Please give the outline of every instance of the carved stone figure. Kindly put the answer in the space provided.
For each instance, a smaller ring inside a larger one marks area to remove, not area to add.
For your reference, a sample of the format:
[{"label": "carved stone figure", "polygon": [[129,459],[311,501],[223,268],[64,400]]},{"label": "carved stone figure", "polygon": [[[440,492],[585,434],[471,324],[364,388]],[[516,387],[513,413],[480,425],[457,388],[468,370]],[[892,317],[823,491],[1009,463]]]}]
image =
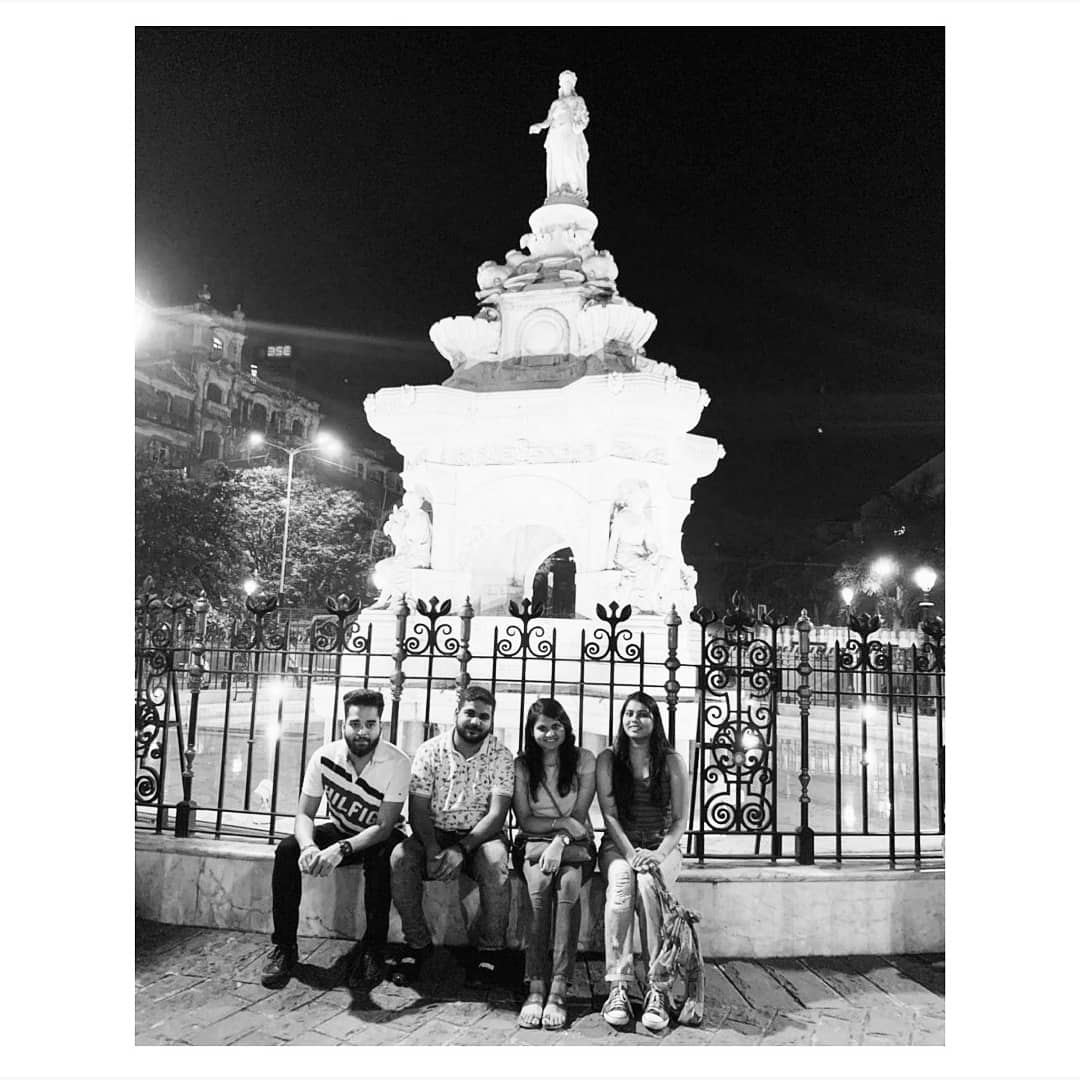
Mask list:
[{"label": "carved stone figure", "polygon": [[537,134],[546,129],[548,133],[544,143],[547,154],[547,201],[568,198],[587,206],[587,178],[588,146],[583,133],[589,122],[589,116],[584,99],[575,93],[576,75],[567,69],[559,74],[559,95],[551,105],[544,121],[529,126],[529,134]]},{"label": "carved stone figure", "polygon": [[373,579],[382,592],[372,608],[386,608],[397,598],[406,592],[410,569],[430,567],[432,530],[430,518],[423,508],[421,497],[414,493],[406,493],[401,504],[394,508],[382,530],[394,544],[396,554],[378,562],[374,569]]},{"label": "carved stone figure", "polygon": [[648,510],[648,492],[640,487],[633,490],[612,520],[608,551],[608,566],[621,572],[618,590],[638,611],[649,613],[662,613],[673,603],[682,601],[688,584],[681,561],[662,554]]}]

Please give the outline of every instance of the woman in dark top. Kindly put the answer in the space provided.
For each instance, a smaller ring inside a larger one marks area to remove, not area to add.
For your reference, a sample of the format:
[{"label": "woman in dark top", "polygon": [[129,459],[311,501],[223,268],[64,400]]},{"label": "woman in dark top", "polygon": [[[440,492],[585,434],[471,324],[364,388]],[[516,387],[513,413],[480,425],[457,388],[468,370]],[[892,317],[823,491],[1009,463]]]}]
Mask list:
[{"label": "woman in dark top", "polygon": [[[633,977],[632,930],[635,911],[641,916],[643,957],[646,967],[659,942],[661,912],[655,882],[648,870],[657,867],[666,886],[672,890],[681,865],[680,843],[687,826],[689,783],[687,767],[682,757],[671,748],[663,730],[659,708],[653,697],[640,691],[630,695],[624,704],[614,747],[603,750],[597,760],[597,791],[606,831],[599,851],[599,866],[606,883],[605,924],[606,979],[612,986],[601,1015],[614,1027],[623,1027],[633,1019],[627,988]],[[651,1030],[662,1030],[669,1025],[669,986],[651,980],[643,1004],[642,1024]]]}]

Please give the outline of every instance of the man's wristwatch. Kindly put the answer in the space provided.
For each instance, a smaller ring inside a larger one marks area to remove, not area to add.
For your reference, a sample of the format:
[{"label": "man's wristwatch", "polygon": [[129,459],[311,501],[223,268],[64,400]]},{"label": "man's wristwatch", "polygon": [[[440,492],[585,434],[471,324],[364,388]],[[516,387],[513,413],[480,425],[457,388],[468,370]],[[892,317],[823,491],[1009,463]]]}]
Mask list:
[{"label": "man's wristwatch", "polygon": [[565,847],[570,845],[571,841],[569,834],[565,832],[559,832],[556,836],[557,839],[561,840],[562,844]]},{"label": "man's wristwatch", "polygon": [[347,839],[342,839],[338,845],[339,851],[343,859],[352,854],[353,850],[350,841]]}]

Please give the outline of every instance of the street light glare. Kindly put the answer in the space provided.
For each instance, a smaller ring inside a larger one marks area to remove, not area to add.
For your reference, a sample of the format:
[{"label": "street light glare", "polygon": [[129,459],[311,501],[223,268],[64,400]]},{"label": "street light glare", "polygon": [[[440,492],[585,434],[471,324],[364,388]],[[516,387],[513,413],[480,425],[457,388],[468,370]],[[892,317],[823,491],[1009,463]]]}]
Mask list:
[{"label": "street light glare", "polygon": [[850,606],[854,597],[854,589],[848,585],[841,590],[841,597],[845,605]]},{"label": "street light glare", "polygon": [[888,578],[894,576],[897,570],[897,564],[893,559],[887,556],[882,556],[873,563],[871,568],[873,573],[881,578]]},{"label": "street light glare", "polygon": [[136,295],[134,299],[134,332],[135,344],[139,345],[146,336],[152,326],[153,320],[152,309]]},{"label": "street light glare", "polygon": [[249,578],[244,581],[243,588],[245,593],[250,596],[257,590],[258,584],[255,579]]},{"label": "street light glare", "polygon": [[340,453],[341,445],[338,439],[328,431],[320,431],[316,437],[316,441],[327,453],[334,454]]},{"label": "street light glare", "polygon": [[251,446],[259,446],[265,441],[262,433],[253,430],[248,437],[248,441]]},{"label": "street light glare", "polygon": [[916,584],[924,593],[928,593],[933,589],[937,579],[937,574],[931,567],[923,566],[914,573],[913,578]]}]

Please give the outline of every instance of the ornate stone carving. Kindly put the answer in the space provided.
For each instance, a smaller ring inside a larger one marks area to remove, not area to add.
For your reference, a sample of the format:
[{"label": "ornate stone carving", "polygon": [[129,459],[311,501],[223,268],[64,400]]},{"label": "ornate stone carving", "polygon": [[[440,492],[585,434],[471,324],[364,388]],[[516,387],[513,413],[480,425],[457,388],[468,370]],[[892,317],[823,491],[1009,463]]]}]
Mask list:
[{"label": "ornate stone carving", "polygon": [[500,323],[488,319],[466,316],[452,316],[438,321],[430,328],[429,336],[436,348],[449,362],[452,369],[480,362],[497,359],[500,334]]},{"label": "ornate stone carving", "polygon": [[663,554],[652,522],[648,504],[649,495],[646,487],[642,485],[632,489],[622,504],[617,504],[610,530],[607,562],[609,567],[620,572],[617,590],[619,598],[627,601],[637,610],[644,613],[665,613],[673,603],[685,608],[687,596],[693,597],[697,574],[680,560]]},{"label": "ornate stone carving", "polygon": [[559,74],[559,95],[552,103],[544,120],[529,126],[529,134],[537,134],[546,129],[548,133],[544,143],[547,154],[547,201],[574,201],[587,206],[587,165],[589,153],[584,131],[590,120],[584,99],[575,93],[577,76],[571,71],[565,70]]},{"label": "ornate stone carving", "polygon": [[578,316],[576,322],[579,338],[579,352],[585,356],[598,351],[609,341],[622,342],[632,351],[639,351],[655,330],[657,323],[656,315],[630,303],[613,301],[609,303],[596,303],[584,308]]},{"label": "ornate stone carving", "polygon": [[424,509],[421,497],[415,493],[406,493],[401,504],[394,509],[382,530],[394,543],[395,555],[377,562],[373,577],[382,594],[372,608],[386,608],[406,592],[411,569],[430,567],[432,530],[430,518]]}]

